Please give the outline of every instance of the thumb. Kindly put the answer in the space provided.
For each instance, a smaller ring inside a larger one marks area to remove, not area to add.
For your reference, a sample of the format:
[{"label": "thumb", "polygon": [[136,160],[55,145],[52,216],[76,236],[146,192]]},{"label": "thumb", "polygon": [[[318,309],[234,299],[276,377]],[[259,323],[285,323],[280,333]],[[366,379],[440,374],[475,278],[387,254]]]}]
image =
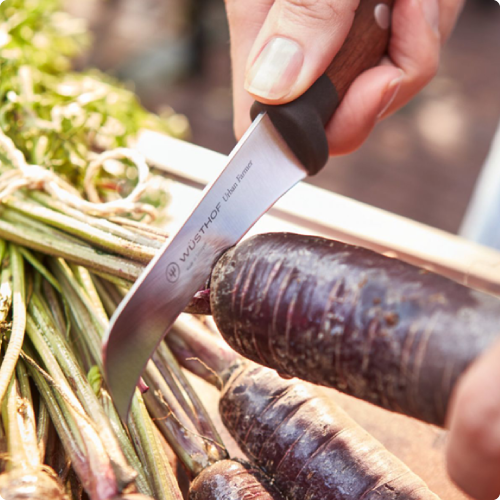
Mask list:
[{"label": "thumb", "polygon": [[500,468],[500,387],[498,383],[500,375],[500,366],[498,362],[500,354],[500,342],[497,342],[472,364],[460,380],[453,392],[448,411],[447,422],[450,429],[447,446],[447,464],[449,475],[466,493],[478,500],[491,500],[500,498],[500,478],[498,472]]},{"label": "thumb", "polygon": [[294,100],[306,91],[325,71],[336,54],[340,49],[350,29],[359,0],[276,0],[272,6],[254,44],[249,56],[245,79],[245,89],[259,101],[270,104],[278,104]]}]

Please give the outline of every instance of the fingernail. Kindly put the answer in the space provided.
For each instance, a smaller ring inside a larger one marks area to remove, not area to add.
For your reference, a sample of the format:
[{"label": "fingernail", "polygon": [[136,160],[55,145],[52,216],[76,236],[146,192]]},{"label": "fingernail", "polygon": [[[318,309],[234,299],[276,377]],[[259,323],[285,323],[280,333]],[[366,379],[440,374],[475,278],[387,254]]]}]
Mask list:
[{"label": "fingernail", "polygon": [[437,0],[420,0],[424,16],[427,22],[431,27],[435,33],[439,35],[439,5]]},{"label": "fingernail", "polygon": [[400,76],[392,80],[387,87],[382,98],[380,106],[380,111],[376,118],[381,118],[386,112],[389,108],[393,102],[400,88],[403,78],[403,73],[404,72],[400,71]]},{"label": "fingernail", "polygon": [[255,95],[268,99],[278,99],[284,97],[289,93],[294,82],[297,78],[301,69],[304,57],[302,49],[298,43],[292,40],[281,37],[274,37],[267,44],[257,58],[248,72],[245,84],[246,90]]}]

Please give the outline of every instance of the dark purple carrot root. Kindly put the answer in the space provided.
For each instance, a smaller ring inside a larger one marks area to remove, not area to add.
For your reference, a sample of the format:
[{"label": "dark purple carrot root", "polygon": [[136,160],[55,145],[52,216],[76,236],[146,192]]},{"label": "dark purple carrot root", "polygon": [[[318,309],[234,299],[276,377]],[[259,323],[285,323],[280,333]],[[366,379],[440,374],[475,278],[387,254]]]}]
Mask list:
[{"label": "dark purple carrot root", "polygon": [[234,369],[226,382],[220,402],[220,411],[223,422],[242,449],[252,461],[263,469],[266,474],[274,479],[276,487],[290,500],[437,500],[437,496],[428,489],[424,482],[349,417],[318,388],[295,379],[285,380],[274,371],[251,363],[242,363]]},{"label": "dark purple carrot root", "polygon": [[189,500],[284,500],[284,498],[269,481],[261,470],[256,467],[249,464],[233,460],[222,460],[204,469],[194,480],[191,485],[189,493]]},{"label": "dark purple carrot root", "polygon": [[230,346],[247,358],[275,369],[283,375],[296,376],[314,383],[330,386],[383,407],[443,426],[450,394],[457,380],[471,362],[500,336],[500,301],[491,296],[470,289],[438,275],[358,247],[316,237],[282,233],[260,235],[249,239],[224,254],[214,269],[211,284],[211,308],[218,327]]}]

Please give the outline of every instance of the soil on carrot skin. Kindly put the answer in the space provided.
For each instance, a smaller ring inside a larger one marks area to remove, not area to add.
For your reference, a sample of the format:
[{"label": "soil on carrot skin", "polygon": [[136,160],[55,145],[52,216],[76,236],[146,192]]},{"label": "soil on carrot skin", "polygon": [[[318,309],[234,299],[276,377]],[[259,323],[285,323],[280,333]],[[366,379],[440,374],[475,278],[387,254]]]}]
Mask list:
[{"label": "soil on carrot skin", "polygon": [[322,238],[283,233],[253,236],[225,253],[215,267],[211,282],[211,309],[218,327],[230,346],[245,357],[276,370],[285,375],[332,387],[385,408],[403,413],[437,425],[443,425],[450,395],[457,380],[471,362],[500,337],[500,299],[475,291],[436,274],[362,248]]},{"label": "soil on carrot skin", "polygon": [[354,421],[318,388],[295,379],[285,381],[273,370],[251,363],[241,364],[232,373],[221,395],[220,412],[223,422],[242,449],[252,461],[261,467],[289,500],[401,500],[438,500],[437,496],[428,489],[425,483]]},{"label": "soil on carrot skin", "polygon": [[201,472],[194,480],[190,488],[189,500],[285,500],[285,498],[280,494],[261,470],[256,467],[249,464],[233,460],[223,460],[212,465]]}]

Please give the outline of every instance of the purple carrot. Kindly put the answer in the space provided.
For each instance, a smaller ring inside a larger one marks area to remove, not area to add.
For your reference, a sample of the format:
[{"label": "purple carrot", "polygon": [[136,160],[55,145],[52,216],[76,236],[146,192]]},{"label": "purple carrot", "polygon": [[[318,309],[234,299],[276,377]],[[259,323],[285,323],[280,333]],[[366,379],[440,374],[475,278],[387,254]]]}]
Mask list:
[{"label": "purple carrot", "polygon": [[195,479],[191,485],[189,493],[189,500],[285,500],[283,496],[279,493],[262,471],[256,467],[243,462],[232,460],[222,460],[203,470]]},{"label": "purple carrot", "polygon": [[500,337],[500,301],[495,297],[475,291],[439,275],[359,247],[317,237],[274,233],[253,237],[226,252],[214,267],[211,282],[211,310],[216,323],[228,344],[244,356],[258,363],[275,369],[281,374],[332,387],[385,408],[403,413],[437,425],[443,425],[450,395],[457,380],[471,362]]},{"label": "purple carrot", "polygon": [[[428,489],[424,482],[355,422],[329,398],[323,389],[296,379],[283,379],[275,371],[240,359],[234,362],[235,354],[227,347],[224,353],[216,337],[206,332],[179,329],[171,331],[167,337],[167,341],[176,355],[189,357],[182,362],[189,368],[199,364],[191,358],[197,358],[211,370],[218,371],[223,384],[219,408],[223,423],[248,457],[271,478],[278,489],[290,500],[437,500],[437,496]],[[215,350],[220,356],[212,356]],[[199,341],[193,343],[193,336]]]},{"label": "purple carrot", "polygon": [[437,500],[437,496],[429,490],[425,483],[353,420],[317,388],[295,379],[286,380],[270,369],[252,364],[243,363],[240,367],[234,370],[223,391],[220,402],[220,413],[224,424],[248,457],[274,479],[276,486],[291,499],[301,500]]}]

